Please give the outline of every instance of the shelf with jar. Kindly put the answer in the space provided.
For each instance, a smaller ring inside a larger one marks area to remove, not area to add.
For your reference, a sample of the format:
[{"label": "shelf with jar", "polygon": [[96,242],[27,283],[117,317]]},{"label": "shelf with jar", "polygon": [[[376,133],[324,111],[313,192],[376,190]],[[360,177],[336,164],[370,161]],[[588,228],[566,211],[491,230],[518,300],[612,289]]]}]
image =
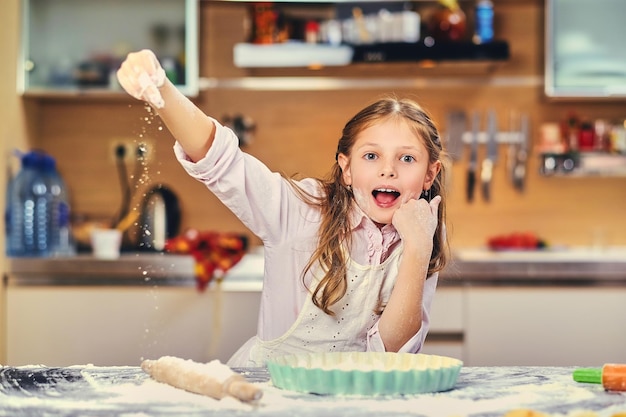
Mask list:
[{"label": "shelf with jar", "polygon": [[560,123],[546,123],[541,126],[540,141],[538,149],[541,160],[540,169],[542,176],[569,176],[573,177],[586,176],[626,176],[626,120],[610,121],[601,119],[593,120],[582,119],[574,113],[570,113],[565,120]]},{"label": "shelf with jar", "polygon": [[419,63],[423,66],[432,66],[448,62],[460,62],[492,63],[508,60],[510,54],[508,42],[493,37],[493,6],[489,1],[481,0],[471,10],[464,4],[467,14],[457,0],[439,0],[428,2],[339,2],[333,5],[305,5],[286,3],[253,3],[249,5],[250,29],[245,42],[236,43],[233,53],[235,66],[242,68],[273,68],[302,67],[315,68],[373,63]]},{"label": "shelf with jar", "polygon": [[18,93],[24,96],[38,97],[81,96],[113,97],[122,96],[115,74],[128,52],[145,48],[153,49],[162,63],[168,77],[186,95],[195,97],[198,93],[198,0],[135,0],[131,2],[120,0],[53,0],[25,0],[22,7],[21,56],[18,62]]}]

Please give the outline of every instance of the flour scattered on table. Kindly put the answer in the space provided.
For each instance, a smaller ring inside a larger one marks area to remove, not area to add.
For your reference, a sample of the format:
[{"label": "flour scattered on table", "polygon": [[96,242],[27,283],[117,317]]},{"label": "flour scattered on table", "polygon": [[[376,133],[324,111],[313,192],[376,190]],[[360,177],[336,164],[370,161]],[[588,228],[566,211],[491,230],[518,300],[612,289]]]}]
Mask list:
[{"label": "flour scattered on table", "polygon": [[[588,384],[580,385],[571,380],[571,370],[563,368],[527,367],[505,367],[467,368],[462,371],[457,389],[446,392],[415,395],[356,398],[327,395],[310,395],[277,388],[268,381],[268,373],[260,368],[245,370],[248,381],[264,391],[264,397],[252,404],[239,401],[235,398],[216,399],[187,392],[153,380],[138,367],[101,367],[93,366],[58,368],[32,366],[24,368],[0,367],[0,417],[47,415],[68,417],[76,415],[130,417],[182,416],[191,417],[212,417],[224,415],[266,417],[288,417],[296,414],[302,417],[318,417],[330,414],[345,417],[381,416],[392,417],[406,416],[425,417],[473,417],[487,415],[494,417],[626,417],[625,395],[607,393]],[[521,412],[535,411],[535,414],[506,414],[517,410]]]},{"label": "flour scattered on table", "polygon": [[209,409],[232,410],[251,410],[253,406],[228,397],[218,400],[205,396],[192,393],[152,380],[146,380],[140,385],[128,384],[124,384],[112,386],[100,386],[97,390],[113,394],[110,398],[104,400],[104,402],[115,403],[126,403],[130,404],[139,403],[157,404],[162,405],[166,404],[172,407],[179,405],[185,409],[191,407],[196,407]]}]

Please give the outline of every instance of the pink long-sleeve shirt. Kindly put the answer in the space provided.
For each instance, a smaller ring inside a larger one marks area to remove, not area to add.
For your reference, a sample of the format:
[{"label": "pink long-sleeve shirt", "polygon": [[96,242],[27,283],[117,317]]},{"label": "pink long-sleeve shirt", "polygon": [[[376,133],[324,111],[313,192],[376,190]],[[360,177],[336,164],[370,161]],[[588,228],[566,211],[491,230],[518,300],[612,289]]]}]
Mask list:
[{"label": "pink long-sleeve shirt", "polygon": [[[174,144],[175,155],[188,174],[203,183],[257,236],[262,240],[264,247],[264,279],[258,323],[258,337],[262,340],[272,340],[284,334],[295,321],[309,293],[302,279],[302,272],[308,262],[317,242],[317,234],[321,218],[319,210],[302,201],[290,185],[280,174],[270,171],[266,165],[240,149],[236,135],[229,129],[214,121],[216,128],[215,139],[206,156],[195,163],[189,160],[179,143]],[[400,238],[393,225],[387,225],[379,229],[355,204],[351,220],[353,234],[350,255],[353,260],[362,265],[378,265],[386,259],[393,250],[400,249]],[[401,348],[401,352],[417,353],[421,348],[429,328],[429,314],[439,275],[435,273],[425,281],[422,304],[422,325],[419,331]],[[371,351],[386,351],[376,323],[368,333],[367,349]],[[310,194],[319,195],[320,190],[315,179],[303,179],[297,183]],[[305,281],[310,282],[311,276],[305,276]]]}]

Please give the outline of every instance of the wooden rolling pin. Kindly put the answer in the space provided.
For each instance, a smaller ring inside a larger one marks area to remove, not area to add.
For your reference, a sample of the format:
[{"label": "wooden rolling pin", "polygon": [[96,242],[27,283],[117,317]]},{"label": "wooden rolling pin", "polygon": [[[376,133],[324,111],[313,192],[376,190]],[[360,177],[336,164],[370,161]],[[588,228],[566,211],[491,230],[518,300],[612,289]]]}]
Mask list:
[{"label": "wooden rolling pin", "polygon": [[144,360],[140,367],[155,380],[190,392],[211,397],[217,399],[221,399],[226,396],[232,396],[244,402],[249,402],[259,400],[263,393],[261,389],[253,384],[246,381],[243,376],[233,371],[228,366],[223,364],[218,360],[214,360],[208,363],[201,363],[170,356],[164,356],[156,360]]}]

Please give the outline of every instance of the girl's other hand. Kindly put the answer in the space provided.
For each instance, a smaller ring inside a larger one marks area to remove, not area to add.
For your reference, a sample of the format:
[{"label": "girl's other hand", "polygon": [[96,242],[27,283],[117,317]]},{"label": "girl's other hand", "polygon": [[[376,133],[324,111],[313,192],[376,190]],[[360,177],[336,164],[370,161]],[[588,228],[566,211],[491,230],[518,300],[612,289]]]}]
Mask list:
[{"label": "girl's other hand", "polygon": [[402,204],[394,214],[392,219],[392,223],[398,232],[405,245],[414,243],[414,245],[428,250],[428,257],[432,249],[432,243],[434,234],[438,224],[438,210],[441,200],[441,196],[436,196],[429,202],[420,198],[410,198]]},{"label": "girl's other hand", "polygon": [[146,101],[156,108],[162,108],[165,104],[158,89],[164,84],[166,78],[165,73],[154,53],[149,50],[145,49],[138,52],[129,53],[127,57],[122,63],[117,73],[117,77],[120,84],[126,92],[137,99]]}]

